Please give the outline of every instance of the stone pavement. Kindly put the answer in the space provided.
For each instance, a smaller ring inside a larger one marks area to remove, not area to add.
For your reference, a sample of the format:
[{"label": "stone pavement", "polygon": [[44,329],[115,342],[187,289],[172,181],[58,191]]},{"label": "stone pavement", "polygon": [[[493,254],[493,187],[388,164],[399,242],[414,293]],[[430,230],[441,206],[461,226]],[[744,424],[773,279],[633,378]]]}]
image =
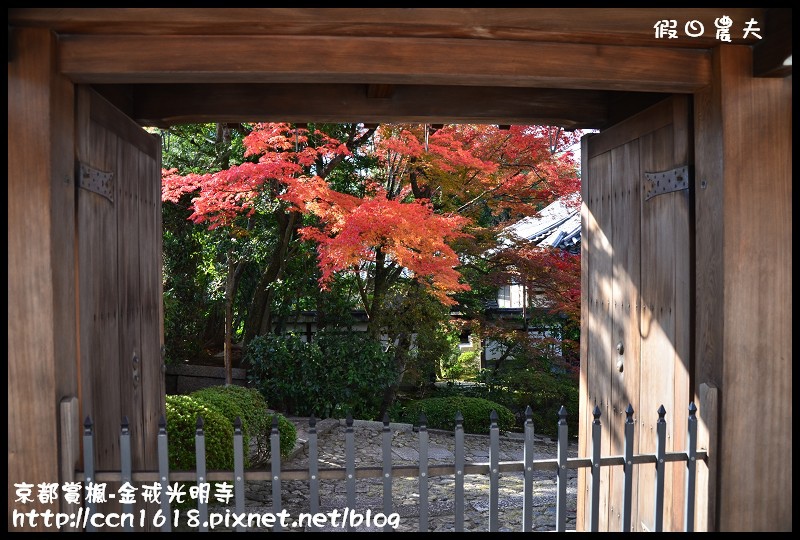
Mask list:
[{"label": "stone pavement", "polygon": [[[454,531],[454,476],[431,476],[428,483],[429,517],[428,530],[433,531]],[[464,531],[488,531],[489,517],[489,477],[485,475],[464,475]],[[521,472],[499,474],[499,525],[501,531],[522,531],[523,476]],[[554,471],[534,471],[533,503],[534,531],[554,531],[556,526],[556,479]],[[392,479],[393,509],[400,516],[397,531],[419,531],[419,498],[418,479],[396,477]],[[343,420],[330,419],[317,422],[319,467],[344,467],[345,443],[345,424]],[[382,422],[354,421],[356,467],[382,466]],[[409,424],[392,424],[392,465],[413,465],[417,463],[418,435]],[[356,479],[356,511],[364,515],[370,510],[373,516],[383,511],[382,478]],[[293,518],[309,511],[307,481],[282,481],[281,504]],[[450,432],[429,429],[429,465],[454,463],[454,435]],[[343,511],[347,505],[345,480],[320,480],[320,512]],[[248,481],[246,488],[246,512],[272,513],[271,483],[267,481]],[[298,428],[298,443],[292,457],[283,463],[282,469],[308,469],[307,440],[308,421],[304,418],[291,418]],[[489,436],[465,434],[465,462],[484,463],[489,461]],[[523,443],[521,434],[505,434],[500,437],[500,462],[522,460]],[[571,468],[568,473],[567,504],[567,530],[575,530],[577,471]],[[535,459],[556,458],[557,443],[548,438],[536,436],[534,445]],[[577,457],[577,444],[571,443],[568,456]],[[373,525],[355,528],[362,531],[381,530]],[[347,530],[328,525],[321,530]],[[303,531],[302,527],[290,528],[286,531]],[[247,530],[269,530],[255,528]]]}]

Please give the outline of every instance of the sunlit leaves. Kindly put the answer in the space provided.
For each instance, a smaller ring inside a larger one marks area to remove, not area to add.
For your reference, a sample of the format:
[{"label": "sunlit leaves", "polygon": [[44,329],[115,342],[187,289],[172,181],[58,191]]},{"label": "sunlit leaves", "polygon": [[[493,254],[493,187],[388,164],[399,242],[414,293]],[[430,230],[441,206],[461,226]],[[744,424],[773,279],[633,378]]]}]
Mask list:
[{"label": "sunlit leaves", "polygon": [[[379,262],[404,272],[392,274],[420,282],[444,304],[453,304],[452,294],[470,290],[459,270],[463,263],[458,254],[466,250],[477,256],[489,246],[476,244],[480,239],[491,243],[495,232],[509,221],[531,214],[562,195],[579,190],[574,158],[568,150],[579,136],[554,127],[514,126],[504,131],[493,125],[447,125],[435,130],[430,125],[382,124],[369,144],[361,147],[355,157],[344,141],[324,131],[285,123],[255,124],[243,141],[245,162],[217,172],[181,175],[174,169],[163,171],[163,200],[175,201],[188,192],[193,195],[191,221],[208,224],[208,228],[231,227],[238,216],[251,216],[265,208],[299,212],[312,219],[300,231],[302,238],[316,244],[322,287],[328,286],[336,273],[359,273]],[[559,261],[531,255],[523,248],[503,263],[537,279],[546,277],[543,269],[531,274],[527,269],[541,263],[543,268],[559,268]],[[348,162],[346,178],[327,167]],[[574,291],[568,288],[556,293],[567,300]],[[353,166],[357,157],[363,165]]]},{"label": "sunlit leaves", "polygon": [[300,230],[303,237],[317,242],[320,267],[322,271],[321,284],[326,286],[334,273],[346,270],[358,273],[363,261],[374,262],[378,249],[393,263],[408,270],[411,277],[420,279],[442,303],[452,304],[449,293],[470,289],[467,284],[460,282],[460,275],[455,267],[459,265],[458,256],[447,241],[465,235],[461,231],[467,220],[461,216],[437,214],[426,200],[407,202],[387,198],[385,192],[379,191],[373,196],[362,199],[327,189],[327,184],[319,178],[306,181],[290,181],[286,198],[297,204],[300,209],[314,213],[321,221],[321,227],[306,227]]}]

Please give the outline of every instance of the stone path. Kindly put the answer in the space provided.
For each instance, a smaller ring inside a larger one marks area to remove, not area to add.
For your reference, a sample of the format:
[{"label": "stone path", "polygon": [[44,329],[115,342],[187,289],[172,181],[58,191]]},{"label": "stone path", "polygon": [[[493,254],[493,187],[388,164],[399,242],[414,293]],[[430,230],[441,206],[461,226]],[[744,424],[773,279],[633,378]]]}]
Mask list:
[{"label": "stone path", "polygon": [[[464,531],[488,531],[489,515],[489,477],[485,475],[464,475],[465,510],[464,515]],[[431,476],[429,480],[429,531],[454,531],[454,478],[450,476]],[[522,531],[523,475],[519,473],[500,473],[499,500],[499,525],[501,531]],[[538,531],[554,531],[556,524],[556,477],[553,471],[535,471],[533,493],[534,515],[534,529]],[[418,478],[396,478],[392,481],[393,509],[400,516],[397,531],[419,531],[419,489]],[[320,467],[343,467],[345,451],[345,424],[339,420],[324,420],[317,423]],[[355,421],[356,467],[382,466],[382,424],[378,422]],[[417,463],[418,434],[407,424],[392,424],[392,465],[413,465]],[[372,516],[383,511],[383,487],[381,477],[356,480],[356,511],[364,516],[370,509]],[[282,481],[281,504],[293,518],[309,511],[307,481]],[[336,511],[343,512],[347,504],[345,480],[320,480],[320,512]],[[429,429],[429,464],[454,463],[454,437],[452,433]],[[272,513],[271,483],[267,481],[249,481],[246,487],[246,512]],[[298,428],[298,444],[292,457],[284,462],[282,469],[307,468],[307,419],[295,417],[294,422]],[[486,463],[489,459],[489,437],[465,434],[465,462]],[[522,460],[523,444],[520,433],[500,437],[500,461]],[[569,469],[567,495],[567,531],[575,528],[577,473],[575,469]],[[556,458],[557,445],[550,438],[537,436],[535,442],[535,459]],[[569,457],[577,457],[577,444],[570,444]],[[381,530],[373,524],[368,527],[362,525],[354,530]],[[328,525],[321,530],[347,530]],[[303,527],[297,526],[286,531],[304,531]],[[247,530],[269,530],[256,527]]]}]

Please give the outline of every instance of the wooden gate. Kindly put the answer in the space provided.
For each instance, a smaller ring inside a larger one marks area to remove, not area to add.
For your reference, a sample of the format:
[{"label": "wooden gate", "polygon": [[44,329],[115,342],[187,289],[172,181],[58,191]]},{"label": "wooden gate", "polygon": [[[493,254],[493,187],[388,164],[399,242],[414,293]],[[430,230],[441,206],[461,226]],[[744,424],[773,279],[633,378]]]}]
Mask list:
[{"label": "wooden gate", "polygon": [[[669,418],[682,418],[691,396],[691,274],[693,254],[691,240],[691,116],[689,96],[673,96],[598,134],[586,135],[582,145],[582,314],[580,455],[586,456],[591,435],[592,409],[597,405],[610,428],[603,435],[602,454],[622,455],[625,411],[629,404],[633,407],[637,434],[634,452],[653,453],[656,442],[655,412],[663,405]],[[612,467],[603,472],[600,512],[600,530],[619,531],[622,517],[623,467]],[[633,484],[632,530],[652,530],[654,476],[643,467],[637,471]],[[683,530],[683,512],[684,468],[667,465],[664,530]],[[588,507],[586,473],[579,477],[578,529],[586,528]],[[685,430],[676,422],[668,422],[667,451],[685,449]]]},{"label": "wooden gate", "polygon": [[162,243],[160,182],[161,149],[158,138],[149,134],[88,87],[76,87],[76,161],[77,189],[76,218],[78,254],[80,386],[79,397],[82,417],[91,416],[96,424],[105,426],[96,446],[96,466],[100,469],[119,467],[119,423],[124,414],[129,416],[133,466],[140,469],[156,469],[157,455],[153,438],[144,436],[157,430],[158,420],[164,412],[164,379],[161,354],[163,340],[161,247]]}]

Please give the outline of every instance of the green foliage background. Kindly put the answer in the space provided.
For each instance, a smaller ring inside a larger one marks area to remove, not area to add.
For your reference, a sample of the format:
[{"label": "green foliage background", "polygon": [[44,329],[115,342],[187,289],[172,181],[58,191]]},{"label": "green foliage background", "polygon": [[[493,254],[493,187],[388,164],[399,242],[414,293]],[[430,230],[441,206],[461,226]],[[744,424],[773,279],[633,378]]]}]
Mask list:
[{"label": "green foliage background", "polygon": [[393,364],[378,342],[361,332],[324,330],[316,334],[315,342],[307,343],[298,335],[290,334],[285,336],[269,335],[256,337],[248,346],[244,358],[248,366],[248,377],[254,386],[259,389],[268,401],[288,414],[321,418],[342,418],[349,412],[356,418],[374,418],[378,414],[383,390],[395,381],[396,375]]},{"label": "green foliage background", "polygon": [[419,425],[420,415],[423,411],[427,419],[427,427],[437,429],[454,430],[456,413],[460,412],[463,417],[463,425],[465,433],[480,434],[488,434],[491,425],[490,418],[493,410],[498,414],[498,428],[508,432],[514,429],[516,424],[514,414],[506,407],[498,403],[483,398],[452,395],[454,396],[429,398],[413,401],[402,408],[398,415],[398,421]]}]

